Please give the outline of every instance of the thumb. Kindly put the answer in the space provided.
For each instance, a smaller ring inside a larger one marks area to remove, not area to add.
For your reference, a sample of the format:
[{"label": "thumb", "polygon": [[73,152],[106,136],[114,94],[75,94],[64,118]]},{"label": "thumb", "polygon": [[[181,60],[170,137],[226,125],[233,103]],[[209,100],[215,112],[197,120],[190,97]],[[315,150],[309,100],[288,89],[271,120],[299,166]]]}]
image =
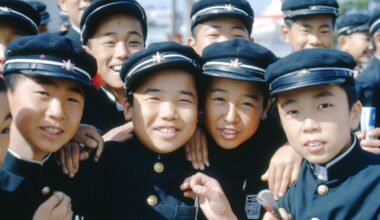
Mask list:
[{"label": "thumb", "polygon": [[266,170],[266,172],[261,176],[261,180],[264,181],[268,181],[268,175],[269,177],[268,170]]},{"label": "thumb", "polygon": [[196,194],[200,196],[202,196],[208,198],[210,200],[214,200],[218,199],[217,193],[215,192],[209,188],[201,185],[195,185],[192,187],[192,191]]},{"label": "thumb", "polygon": [[40,207],[45,209],[47,210],[51,210],[58,206],[62,200],[63,196],[63,193],[59,192],[56,192],[46,200]]}]

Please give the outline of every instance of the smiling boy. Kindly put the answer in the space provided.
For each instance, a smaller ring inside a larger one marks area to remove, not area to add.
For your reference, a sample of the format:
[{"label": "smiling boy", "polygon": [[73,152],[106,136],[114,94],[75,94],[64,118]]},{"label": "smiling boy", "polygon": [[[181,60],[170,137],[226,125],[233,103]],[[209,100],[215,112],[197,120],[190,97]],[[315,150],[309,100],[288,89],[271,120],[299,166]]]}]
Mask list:
[{"label": "smiling boy", "polygon": [[338,14],[338,8],[339,6],[336,0],[314,0],[310,1],[288,0],[283,1],[281,10],[283,11],[284,19],[284,23],[282,30],[285,42],[289,43],[293,52],[308,48],[331,48],[333,45],[335,20]]},{"label": "smiling boy", "polygon": [[96,66],[95,60],[82,49],[64,37],[48,34],[21,38],[9,44],[4,71],[4,79],[7,85],[10,110],[13,120],[11,124],[9,145],[9,149],[3,166],[0,171],[0,204],[3,208],[1,216],[10,219],[31,219],[40,204],[44,202],[53,191],[60,190],[72,198],[73,217],[90,216],[91,210],[94,206],[86,189],[80,189],[81,193],[74,186],[75,182],[62,174],[52,153],[55,152],[72,139],[77,132],[84,105],[84,94],[87,89],[92,86],[91,77],[95,74]]},{"label": "smiling boy", "polygon": [[113,219],[194,219],[196,213],[193,200],[184,197],[180,189],[181,182],[194,172],[190,163],[186,160],[182,146],[191,138],[196,128],[198,111],[198,92],[196,84],[196,78],[200,73],[200,58],[191,47],[183,46],[172,42],[152,43],[148,48],[135,54],[124,63],[121,72],[121,79],[125,80],[126,96],[127,100],[124,104],[124,112],[127,119],[131,119],[133,123],[135,134],[131,141],[119,143],[115,142],[107,143],[102,157],[99,162],[104,168],[107,180],[110,185],[108,192],[109,197],[112,202],[111,213]]},{"label": "smiling boy", "polygon": [[380,167],[380,157],[369,153],[361,149],[359,142],[352,132],[359,126],[361,106],[357,99],[353,75],[353,70],[356,64],[352,56],[340,51],[328,49],[307,49],[288,56],[268,67],[265,77],[269,84],[271,95],[278,100],[277,106],[282,125],[291,146],[304,158],[299,179],[289,190],[281,204],[296,219],[378,219],[380,206],[377,201],[380,194],[380,175],[378,171]]}]

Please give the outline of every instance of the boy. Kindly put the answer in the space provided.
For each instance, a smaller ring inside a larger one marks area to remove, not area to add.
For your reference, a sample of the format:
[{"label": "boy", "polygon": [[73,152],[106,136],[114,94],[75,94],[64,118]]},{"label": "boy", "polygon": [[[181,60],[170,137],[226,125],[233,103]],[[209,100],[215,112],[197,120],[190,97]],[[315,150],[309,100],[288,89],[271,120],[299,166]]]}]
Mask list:
[{"label": "boy", "polygon": [[[376,115],[376,127],[380,127],[380,105],[379,101],[380,93],[378,86],[380,82],[378,71],[380,67],[380,12],[376,12],[372,17],[370,21],[370,33],[372,44],[374,50],[374,54],[371,60],[369,65],[364,69],[361,75],[357,78],[358,92],[363,106],[373,106],[377,108]],[[380,152],[377,151],[378,155]]]},{"label": "boy", "polygon": [[[78,128],[84,105],[84,93],[87,88],[92,86],[91,79],[96,70],[96,62],[89,54],[66,38],[48,34],[41,35],[21,38],[11,43],[8,48],[7,59],[4,70],[4,79],[8,88],[8,94],[10,110],[13,119],[11,126],[9,149],[3,166],[0,170],[0,205],[2,209],[2,217],[9,219],[31,219],[40,204],[54,191],[59,190],[71,196],[73,213],[69,212],[65,214],[80,217],[92,216],[92,210],[96,205],[92,199],[95,192],[94,188],[80,185],[80,179],[72,180],[62,174],[52,154],[73,138]],[[65,196],[59,196],[60,200],[66,198],[65,204],[70,204]]]},{"label": "boy", "polygon": [[317,0],[309,1],[289,0],[285,0],[282,5],[282,9],[284,17],[284,23],[282,30],[285,42],[289,43],[293,52],[308,48],[330,48],[333,46],[334,34],[334,28],[335,20],[338,14],[338,4],[336,0]]},{"label": "boy", "polygon": [[80,45],[81,43],[80,33],[81,33],[79,26],[81,20],[82,14],[83,14],[85,9],[89,6],[92,1],[93,0],[59,0],[58,2],[61,12],[67,14],[70,22],[70,26],[68,30],[60,33],[59,34],[65,37],[66,37]]},{"label": "boy", "polygon": [[198,93],[196,85],[196,78],[200,73],[200,59],[193,49],[189,47],[170,42],[151,44],[147,49],[135,54],[124,63],[121,72],[121,77],[125,82],[127,100],[124,104],[124,112],[127,119],[131,119],[133,123],[135,134],[132,140],[123,143],[109,142],[99,162],[105,171],[107,180],[110,185],[107,193],[112,204],[111,211],[112,219],[194,219],[196,212],[193,201],[184,197],[180,189],[181,182],[194,172],[189,162],[185,159],[182,147],[191,137],[196,128],[198,109]]},{"label": "boy", "polygon": [[144,49],[147,32],[147,24],[145,12],[141,5],[137,1],[131,0],[97,0],[92,2],[88,8],[84,11],[80,26],[82,33],[82,42],[87,52],[94,56],[97,61],[98,69],[98,76],[101,81],[99,90],[88,95],[84,111],[83,123],[94,125],[103,134],[116,127],[125,124],[125,120],[123,114],[124,87],[119,75],[122,63],[126,60],[133,54]]},{"label": "boy", "polygon": [[194,48],[194,49],[200,56],[204,48],[212,43],[226,41],[236,38],[241,38],[250,39],[250,37],[254,20],[254,13],[248,1],[244,0],[211,0],[207,1],[194,1],[190,14],[191,18],[191,26],[192,36],[188,41],[188,45]]},{"label": "boy", "polygon": [[[210,163],[211,161],[210,175],[215,176],[221,184],[227,195],[234,212],[239,219],[258,219],[260,215],[260,206],[255,198],[260,190],[266,188],[266,184],[260,178],[265,169],[271,156],[277,147],[286,142],[283,134],[276,134],[276,130],[271,130],[271,138],[268,137],[269,123],[261,123],[266,117],[267,110],[270,105],[267,87],[264,77],[264,73],[267,66],[276,61],[276,57],[272,52],[257,44],[245,39],[233,39],[235,40],[219,43],[215,43],[205,48],[202,58],[204,58],[203,73],[206,77],[204,88],[206,92],[204,103],[204,124],[209,135]],[[212,173],[223,171],[222,175],[218,177]]]},{"label": "boy", "polygon": [[338,33],[338,45],[339,49],[352,55],[357,63],[358,64],[356,73],[355,78],[358,76],[362,68],[364,68],[369,63],[372,53],[370,43],[369,28],[369,24],[370,16],[363,14],[353,14],[342,17],[338,17],[336,26]]},{"label": "boy", "polygon": [[9,43],[18,38],[25,35],[33,35],[37,33],[37,28],[40,22],[40,18],[38,13],[32,6],[25,2],[17,0],[0,0],[0,6],[3,10],[0,10],[0,30],[1,28],[0,37],[0,75],[2,75],[5,61],[6,48]]},{"label": "boy", "polygon": [[380,195],[380,157],[362,150],[356,136],[352,133],[358,126],[360,121],[361,105],[357,100],[353,74],[353,70],[356,64],[352,56],[340,51],[328,49],[307,49],[290,55],[269,66],[266,72],[265,77],[269,84],[271,95],[277,99],[278,114],[290,145],[304,158],[299,178],[295,184],[290,188],[281,204],[295,219],[378,219],[380,216],[378,199]]},{"label": "boy", "polygon": [[0,112],[0,167],[2,166],[7,150],[9,142],[9,135],[11,119],[11,116],[8,103],[6,89],[4,82],[2,78],[0,78],[0,107],[1,105]]}]

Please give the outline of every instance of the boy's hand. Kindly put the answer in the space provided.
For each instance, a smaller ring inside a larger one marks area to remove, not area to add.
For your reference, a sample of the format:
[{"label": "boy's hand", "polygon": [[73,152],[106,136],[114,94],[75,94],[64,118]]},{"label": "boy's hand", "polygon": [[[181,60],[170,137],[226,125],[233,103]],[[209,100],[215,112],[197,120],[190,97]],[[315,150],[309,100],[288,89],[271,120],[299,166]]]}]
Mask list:
[{"label": "boy's hand", "polygon": [[120,126],[113,129],[109,131],[105,134],[103,136],[104,141],[106,142],[108,141],[123,142],[127,141],[132,138],[134,129],[133,124],[132,122],[128,122],[125,124]]},{"label": "boy's hand", "polygon": [[197,128],[194,134],[190,140],[185,144],[186,158],[190,161],[191,161],[194,168],[195,169],[205,170],[205,166],[210,166],[208,159],[208,147],[205,133],[201,128]]},{"label": "boy's hand", "polygon": [[218,182],[214,179],[201,173],[196,174],[187,178],[180,187],[184,191],[184,196],[190,198],[194,198],[197,194],[199,197],[199,205],[205,215],[207,219],[216,220],[222,220],[237,219],[233,213],[229,203],[221,187]]},{"label": "boy's hand", "polygon": [[[72,141],[65,145],[58,151],[58,155],[59,163],[64,173],[72,177],[78,172],[79,168],[79,161],[88,159],[91,152],[96,149],[94,160],[98,161],[100,157],[104,147],[104,143],[103,139],[97,131],[95,127],[90,125],[81,124],[77,132]],[[85,146],[87,147],[80,147]]]},{"label": "boy's hand", "polygon": [[275,199],[277,200],[285,195],[287,189],[291,184],[297,180],[299,174],[302,158],[299,154],[297,154],[289,144],[285,144],[276,151],[272,158],[268,169],[264,175],[260,178],[264,181],[268,181],[268,185],[273,194]]},{"label": "boy's hand", "polygon": [[63,193],[61,192],[55,192],[48,200],[41,204],[35,213],[33,217],[33,220],[71,220],[72,218],[73,213],[71,209],[71,199]]},{"label": "boy's hand", "polygon": [[[282,208],[279,209],[281,216],[281,218],[284,220],[290,220],[292,219],[290,214],[289,214]],[[279,220],[270,212],[266,212],[263,218],[263,220]]]},{"label": "boy's hand", "polygon": [[360,143],[363,149],[372,153],[380,155],[380,139],[379,141],[380,135],[380,128],[376,128],[370,131],[369,132],[369,136],[373,137],[373,139],[371,140],[365,140],[366,133],[364,132],[357,132],[356,135],[357,137],[360,141]]}]

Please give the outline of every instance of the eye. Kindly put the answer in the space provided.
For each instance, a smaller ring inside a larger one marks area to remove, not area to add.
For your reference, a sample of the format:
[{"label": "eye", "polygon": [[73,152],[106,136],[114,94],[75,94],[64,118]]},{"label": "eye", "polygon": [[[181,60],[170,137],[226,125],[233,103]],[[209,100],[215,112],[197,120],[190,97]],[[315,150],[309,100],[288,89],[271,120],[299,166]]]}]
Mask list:
[{"label": "eye", "polygon": [[331,104],[327,103],[323,103],[319,105],[318,108],[319,109],[324,109],[334,106]]},{"label": "eye", "polygon": [[103,45],[108,46],[110,47],[115,45],[116,44],[115,41],[114,41],[108,40],[110,41],[105,41],[104,40]]},{"label": "eye", "polygon": [[298,111],[296,110],[289,110],[291,111],[287,111],[286,114],[287,115],[288,115],[292,116],[298,114]]},{"label": "eye", "polygon": [[79,103],[79,100],[76,98],[68,98],[68,101],[71,102],[75,103]]},{"label": "eye", "polygon": [[220,103],[225,102],[225,99],[221,97],[216,97],[212,99],[214,101]]},{"label": "eye", "polygon": [[247,107],[251,107],[254,108],[255,107],[252,103],[248,102],[243,102],[242,105]]},{"label": "eye", "polygon": [[139,41],[129,41],[129,43],[128,44],[132,46],[140,46],[142,43]]},{"label": "eye", "polygon": [[182,103],[193,103],[191,100],[187,99],[180,99],[179,102]]},{"label": "eye", "polygon": [[49,93],[45,91],[38,91],[34,92],[42,96],[49,96]]},{"label": "eye", "polygon": [[1,134],[6,135],[8,135],[10,131],[10,129],[11,128],[7,127],[1,130]]}]

